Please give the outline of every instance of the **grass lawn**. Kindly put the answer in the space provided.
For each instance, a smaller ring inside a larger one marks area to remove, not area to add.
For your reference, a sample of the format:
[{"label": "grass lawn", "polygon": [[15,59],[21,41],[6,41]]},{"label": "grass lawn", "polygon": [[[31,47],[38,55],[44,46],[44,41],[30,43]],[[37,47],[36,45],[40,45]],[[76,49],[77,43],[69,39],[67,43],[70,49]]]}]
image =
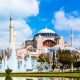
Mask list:
[{"label": "grass lawn", "polygon": [[[71,73],[73,72],[40,72],[32,73],[34,72],[30,73],[31,72],[27,73],[12,73],[11,76],[14,77],[80,77],[80,73],[75,72]],[[0,73],[0,77],[5,77],[7,75],[4,73]]]}]

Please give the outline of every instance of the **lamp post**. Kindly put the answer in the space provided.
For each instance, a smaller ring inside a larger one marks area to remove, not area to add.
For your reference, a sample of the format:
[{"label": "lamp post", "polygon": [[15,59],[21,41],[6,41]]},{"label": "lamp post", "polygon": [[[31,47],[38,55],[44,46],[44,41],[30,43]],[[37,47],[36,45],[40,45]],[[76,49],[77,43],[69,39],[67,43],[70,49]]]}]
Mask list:
[{"label": "lamp post", "polygon": [[54,61],[53,60],[53,50],[50,50],[51,53],[49,55],[50,64],[49,65],[49,71],[52,71],[52,66]]},{"label": "lamp post", "polygon": [[51,71],[54,70],[54,69],[56,65],[56,55],[55,50],[52,50],[52,56],[51,54],[52,58],[50,62],[50,67]]},{"label": "lamp post", "polygon": [[52,73],[52,69],[53,61],[50,62],[50,67],[49,68]]},{"label": "lamp post", "polygon": [[73,72],[73,55],[71,54],[72,61],[71,62],[71,72]]}]

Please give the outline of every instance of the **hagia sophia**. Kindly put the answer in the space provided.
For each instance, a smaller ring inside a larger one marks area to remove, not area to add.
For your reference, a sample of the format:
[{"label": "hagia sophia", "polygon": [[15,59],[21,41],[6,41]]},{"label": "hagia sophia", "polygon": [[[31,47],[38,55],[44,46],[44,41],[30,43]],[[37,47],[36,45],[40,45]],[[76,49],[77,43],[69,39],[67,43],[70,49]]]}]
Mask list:
[{"label": "hagia sophia", "polygon": [[[33,41],[34,41],[34,44],[37,49],[43,48],[42,47],[53,47],[53,46],[57,45],[57,44],[64,45],[64,40],[57,34],[53,30],[46,28],[39,31],[34,37]],[[60,42],[60,40],[63,42]],[[61,39],[62,39],[62,40]],[[61,43],[61,44],[60,43]]]},{"label": "hagia sophia", "polygon": [[[2,70],[2,71],[6,69],[8,68],[6,67],[8,67],[14,71],[24,71],[22,72],[29,71],[40,71],[38,70],[42,68],[42,66],[41,61],[40,63],[36,57],[35,59],[31,57],[34,57],[32,56],[39,57],[40,54],[46,54],[50,60],[50,63],[53,62],[55,62],[56,64],[57,59],[56,55],[56,51],[60,48],[61,49],[67,49],[73,51],[71,50],[76,50],[73,46],[73,33],[71,29],[71,45],[68,45],[65,41],[63,36],[61,36],[55,32],[56,31],[50,29],[47,27],[46,27],[38,32],[39,33],[35,34],[32,40],[27,40],[23,42],[20,48],[16,48],[15,50],[15,40],[13,20],[11,16],[10,18],[9,33],[10,33],[9,38],[9,48],[5,53],[5,50],[2,54],[3,56],[2,61],[0,65],[0,68],[2,65],[2,69],[1,67],[0,70]],[[45,62],[43,65],[43,70],[47,71],[48,70],[51,68],[52,64],[48,64],[48,63]],[[46,68],[47,66],[47,70]]]},{"label": "hagia sophia", "polygon": [[[36,34],[34,36],[33,40],[26,40],[21,46],[21,48],[16,50],[17,52],[18,57],[21,53],[26,53],[25,56],[27,53],[29,51],[33,51],[38,53],[38,54],[42,51],[44,51],[41,49],[48,48],[58,45],[65,47],[69,46],[67,45],[69,44],[65,43],[64,38],[63,36],[60,36],[52,30],[46,27],[47,28],[45,28],[41,30]],[[37,54],[36,53],[36,55],[37,55]]]}]

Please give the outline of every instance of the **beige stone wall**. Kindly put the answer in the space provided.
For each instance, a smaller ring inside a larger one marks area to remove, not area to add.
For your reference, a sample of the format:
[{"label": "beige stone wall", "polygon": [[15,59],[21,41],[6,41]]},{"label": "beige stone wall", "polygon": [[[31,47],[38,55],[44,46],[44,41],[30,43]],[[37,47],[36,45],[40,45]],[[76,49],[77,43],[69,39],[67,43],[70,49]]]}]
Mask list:
[{"label": "beige stone wall", "polygon": [[[43,46],[43,42],[47,40],[51,40],[57,43],[58,45],[59,41],[58,43],[59,39],[57,41],[55,37],[47,37],[39,35],[40,36],[35,37],[35,38],[37,45],[37,49],[41,49]],[[61,41],[60,40],[60,42],[61,42]]]},{"label": "beige stone wall", "polygon": [[[58,44],[62,46],[65,46],[64,41],[64,37],[62,36],[61,35],[60,39],[56,39],[55,37],[47,37],[39,35],[40,36],[35,37],[34,41],[35,40],[36,41],[35,45],[37,45],[37,50],[35,51],[38,51],[38,53],[42,50],[39,49],[41,49],[45,46],[43,46],[43,42],[47,40],[51,40],[55,42],[56,42],[56,46]],[[28,49],[26,48],[21,48],[16,50],[17,56],[18,58],[18,56],[22,57],[24,54],[24,56],[28,54]],[[39,50],[40,50],[40,51],[39,51]]]},{"label": "beige stone wall", "polygon": [[53,37],[43,37],[43,42],[47,40],[50,40],[55,41],[55,38]]},{"label": "beige stone wall", "polygon": [[43,43],[42,45],[43,41],[43,38],[40,34],[37,38],[37,49],[39,49],[43,47]]},{"label": "beige stone wall", "polygon": [[19,57],[23,58],[22,57],[27,55],[28,53],[28,52],[27,48],[19,48],[21,49],[16,49],[16,52],[17,58]]},{"label": "beige stone wall", "polygon": [[80,53],[80,49],[76,50]]}]

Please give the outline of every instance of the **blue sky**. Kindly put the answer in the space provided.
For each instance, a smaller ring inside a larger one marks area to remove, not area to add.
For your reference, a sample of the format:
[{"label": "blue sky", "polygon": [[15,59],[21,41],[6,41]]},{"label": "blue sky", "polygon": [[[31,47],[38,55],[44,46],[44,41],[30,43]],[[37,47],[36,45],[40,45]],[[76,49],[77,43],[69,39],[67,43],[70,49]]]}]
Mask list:
[{"label": "blue sky", "polygon": [[[30,22],[28,22],[32,27],[32,28],[34,32],[35,35],[40,29],[47,27],[46,26],[51,29],[52,29],[60,35],[63,35],[65,39],[65,42],[66,40],[69,44],[70,42],[69,43],[70,39],[70,28],[71,30],[70,26],[67,30],[66,28],[62,29],[61,30],[56,28],[54,23],[52,23],[53,18],[55,21],[55,15],[58,11],[58,13],[61,11],[65,14],[66,18],[72,19],[68,17],[72,17],[76,19],[80,18],[80,4],[79,6],[80,0],[42,0],[40,1],[39,10],[39,14],[35,17],[31,17],[29,18]],[[79,30],[73,29],[74,31],[73,30],[74,34],[74,38],[75,38],[79,35],[80,37],[80,29]],[[79,40],[80,42],[80,38],[78,38]],[[78,28],[80,28],[80,27],[79,25]],[[74,27],[76,28],[75,25]],[[64,24],[64,21],[63,22]],[[60,26],[61,28],[61,25]]]},{"label": "blue sky", "polygon": [[53,30],[61,36],[61,35],[64,36],[65,41],[67,41],[70,45],[70,31],[71,27],[73,28],[74,38],[74,46],[76,47],[80,47],[80,3],[79,5],[80,1],[80,0],[10,0],[12,1],[4,0],[0,0],[0,27],[1,31],[0,33],[0,37],[3,37],[0,40],[0,42],[5,43],[5,46],[4,46],[1,44],[0,43],[0,47],[8,47],[9,38],[8,34],[9,36],[9,18],[11,14],[14,20],[14,24],[16,31],[15,30],[16,36],[16,41],[17,45],[19,45],[23,42],[28,39],[32,39],[35,34],[40,30],[46,27],[46,26],[51,29]]}]

